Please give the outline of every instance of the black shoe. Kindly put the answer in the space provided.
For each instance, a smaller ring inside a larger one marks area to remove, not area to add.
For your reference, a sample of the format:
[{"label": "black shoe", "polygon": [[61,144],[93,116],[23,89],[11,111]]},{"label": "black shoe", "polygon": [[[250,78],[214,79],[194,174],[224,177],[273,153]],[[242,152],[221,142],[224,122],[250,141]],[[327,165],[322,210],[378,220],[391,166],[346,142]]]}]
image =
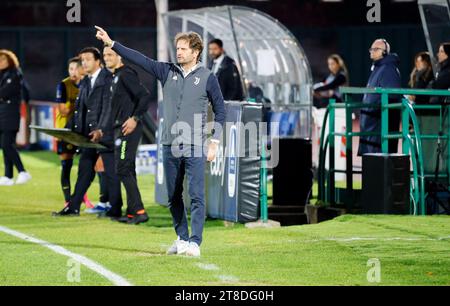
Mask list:
[{"label": "black shoe", "polygon": [[147,214],[145,213],[143,214],[141,214],[135,215],[127,221],[127,224],[133,225],[137,225],[141,223],[145,223],[149,221],[149,218]]},{"label": "black shoe", "polygon": [[120,215],[113,215],[108,212],[102,212],[97,215],[97,218],[101,219],[104,218],[117,219],[121,217]]},{"label": "black shoe", "polygon": [[130,218],[126,215],[121,217],[115,218],[111,218],[112,221],[115,221],[121,223],[128,223],[128,221],[132,218]]},{"label": "black shoe", "polygon": [[122,223],[126,223],[131,219],[127,216],[122,216],[124,217],[108,217],[112,220],[111,221]]},{"label": "black shoe", "polygon": [[73,210],[68,206],[59,212],[54,212],[53,211],[52,216],[56,217],[65,216],[78,216],[80,215],[78,210]]}]

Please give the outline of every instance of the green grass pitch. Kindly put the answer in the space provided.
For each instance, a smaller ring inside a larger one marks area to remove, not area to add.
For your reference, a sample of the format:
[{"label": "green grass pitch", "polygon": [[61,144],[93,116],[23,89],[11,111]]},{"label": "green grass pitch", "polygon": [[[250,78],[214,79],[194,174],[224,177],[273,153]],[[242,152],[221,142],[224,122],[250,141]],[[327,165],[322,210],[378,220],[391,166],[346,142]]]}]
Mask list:
[{"label": "green grass pitch", "polygon": [[[154,176],[140,176],[139,181],[145,204],[151,219],[148,224],[137,226],[122,225],[84,214],[80,218],[51,218],[51,212],[62,208],[63,200],[59,185],[59,163],[56,154],[45,152],[23,154],[24,163],[34,179],[25,186],[0,187],[0,225],[63,247],[75,253],[83,255],[98,263],[136,285],[362,285],[450,285],[450,218],[445,216],[429,217],[395,216],[360,216],[348,215],[316,225],[298,226],[275,229],[247,229],[242,225],[226,226],[220,221],[207,221],[201,259],[165,255],[166,249],[176,237],[172,228],[169,211],[154,203]],[[110,281],[82,266],[79,282],[68,282],[68,258],[53,252],[45,247],[28,242],[0,232],[0,285],[111,285]],[[369,259],[377,259],[380,263],[380,278],[378,283],[368,282]],[[98,200],[98,184],[94,183],[89,192],[90,200]],[[0,172],[3,172],[3,159],[0,154]],[[76,172],[75,166],[71,177],[75,180]]]}]

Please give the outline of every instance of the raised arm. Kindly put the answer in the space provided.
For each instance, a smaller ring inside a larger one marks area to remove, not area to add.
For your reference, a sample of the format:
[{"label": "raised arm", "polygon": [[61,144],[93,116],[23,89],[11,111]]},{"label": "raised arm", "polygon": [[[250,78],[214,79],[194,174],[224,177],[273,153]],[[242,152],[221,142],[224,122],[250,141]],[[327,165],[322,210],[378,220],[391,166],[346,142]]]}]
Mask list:
[{"label": "raised arm", "polygon": [[100,27],[96,26],[95,27],[97,30],[96,38],[104,42],[105,46],[110,47],[121,56],[132,63],[137,65],[144,69],[147,72],[155,77],[159,80],[164,84],[167,78],[170,68],[170,63],[159,62],[149,58],[141,53],[135,50],[126,47],[117,42],[113,41],[105,30]]}]

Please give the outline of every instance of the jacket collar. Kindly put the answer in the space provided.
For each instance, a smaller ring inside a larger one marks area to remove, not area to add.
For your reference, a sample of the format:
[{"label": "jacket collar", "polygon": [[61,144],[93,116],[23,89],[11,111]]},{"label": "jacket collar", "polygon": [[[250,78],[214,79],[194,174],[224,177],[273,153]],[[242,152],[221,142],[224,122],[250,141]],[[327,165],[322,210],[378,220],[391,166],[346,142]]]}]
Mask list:
[{"label": "jacket collar", "polygon": [[92,83],[92,79],[94,79],[94,84],[91,86],[94,88],[101,73],[103,69],[101,68],[99,69],[95,72],[95,73],[90,76],[89,77],[89,78]]},{"label": "jacket collar", "polygon": [[378,60],[373,62],[373,65],[376,66],[380,66],[388,64],[398,65],[399,59],[397,54],[393,53],[391,53],[382,58]]},{"label": "jacket collar", "polygon": [[201,62],[199,62],[190,70],[186,73],[182,67],[178,64],[175,64],[175,66],[183,76],[185,78],[190,75],[195,73],[197,71],[202,67]]},{"label": "jacket collar", "polygon": [[105,79],[106,75],[110,72],[105,68],[102,68],[96,80],[92,90],[91,92],[93,92],[95,88],[102,86],[105,84]]},{"label": "jacket collar", "polygon": [[[89,96],[94,92],[96,88],[104,85],[105,83],[105,78],[108,73],[110,73],[106,68],[102,68],[100,71],[93,87],[89,92]],[[90,81],[89,76],[86,75],[82,80],[84,87],[86,87],[90,86]],[[81,81],[80,84],[81,86]]]},{"label": "jacket collar", "polygon": [[131,68],[126,65],[122,65],[122,66],[114,70],[113,74],[116,74],[120,72],[121,71],[128,69],[132,70]]},{"label": "jacket collar", "polygon": [[13,68],[10,68],[0,71],[0,82],[2,82],[5,78],[9,77],[13,72],[14,70]]},{"label": "jacket collar", "polygon": [[450,58],[448,58],[448,59],[439,64],[440,70],[444,70],[450,68]]},{"label": "jacket collar", "polygon": [[218,59],[213,60],[213,64],[220,66],[224,60],[226,56],[226,55],[224,52],[222,55],[217,58]]}]

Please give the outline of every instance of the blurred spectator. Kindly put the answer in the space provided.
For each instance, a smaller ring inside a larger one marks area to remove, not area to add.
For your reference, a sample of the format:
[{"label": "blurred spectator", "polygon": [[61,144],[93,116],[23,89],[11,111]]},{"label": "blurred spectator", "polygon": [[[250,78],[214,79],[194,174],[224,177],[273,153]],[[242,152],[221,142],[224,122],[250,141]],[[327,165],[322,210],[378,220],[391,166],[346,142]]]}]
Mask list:
[{"label": "blurred spectator", "polygon": [[[76,100],[79,92],[79,85],[84,76],[84,72],[82,66],[80,57],[73,57],[68,62],[68,76],[57,85],[56,96],[55,102],[58,104],[56,112],[55,124],[55,128],[66,128],[74,113]],[[57,140],[57,153],[59,156],[61,163],[61,185],[66,205],[70,202],[71,190],[71,182],[70,178],[73,165],[73,159],[78,147],[61,140]]]},{"label": "blurred spectator", "polygon": [[[15,184],[23,184],[27,182],[31,179],[31,175],[26,172],[16,146],[16,138],[20,125],[20,107],[22,98],[23,78],[19,70],[20,66],[17,57],[13,52],[4,49],[0,51],[0,137],[5,169],[5,176],[0,178],[0,186],[11,186]],[[14,167],[16,167],[19,173],[16,181],[13,180]]]},{"label": "blurred spectator", "polygon": [[[438,58],[439,68],[435,81],[431,83],[431,89],[437,89],[446,90],[450,88],[450,62],[449,58],[450,52],[450,42],[446,42],[441,44],[439,48],[437,55]],[[438,103],[442,102],[446,99],[442,97],[434,97],[431,99],[431,103]]]},{"label": "blurred spectator", "polygon": [[19,73],[22,75],[22,102],[24,106],[25,114],[25,141],[23,145],[24,147],[28,147],[30,143],[30,130],[29,126],[31,123],[31,115],[30,98],[31,100],[30,93],[30,86],[26,79],[23,76],[21,69],[19,69]]},{"label": "blurred spectator", "polygon": [[234,60],[227,55],[224,50],[222,40],[218,39],[214,39],[209,42],[209,54],[212,60],[208,68],[215,74],[218,80],[225,101],[242,101],[244,98],[242,84],[240,75],[236,64]]},{"label": "blurred spectator", "polygon": [[[373,61],[372,70],[367,86],[369,88],[401,88],[401,83],[400,73],[398,68],[399,62],[398,55],[390,53],[390,44],[384,39],[376,39],[369,50],[371,60]],[[360,141],[358,155],[362,155],[368,153],[377,153],[381,152],[381,108],[366,108],[361,110],[360,123],[360,128],[361,132],[374,132],[379,134],[376,136],[361,136]],[[389,131],[399,131],[400,115],[398,111],[391,110],[389,113]],[[365,94],[362,102],[369,105],[376,105],[381,106],[381,95],[377,94]],[[389,153],[397,153],[398,140],[389,140]],[[398,102],[399,97],[390,97],[389,102]]]},{"label": "blurred spectator", "polygon": [[[434,80],[433,69],[430,55],[426,52],[419,52],[415,57],[415,66],[413,70],[410,75],[409,86],[413,89],[425,89],[429,87],[430,82]],[[429,97],[420,95],[421,96],[409,96],[409,100],[413,101],[417,104],[425,104],[429,102]]]},{"label": "blurred spectator", "polygon": [[348,85],[348,71],[344,61],[338,54],[333,54],[328,57],[328,67],[330,74],[323,82],[315,84],[314,87],[314,106],[317,108],[323,108],[327,106],[330,98],[336,99],[337,103],[342,101],[342,96],[338,87]]},{"label": "blurred spectator", "polygon": [[246,81],[249,98],[255,102],[270,103],[271,103],[270,99],[264,96],[264,92],[263,92],[262,88],[252,81],[250,80],[248,80]]}]

